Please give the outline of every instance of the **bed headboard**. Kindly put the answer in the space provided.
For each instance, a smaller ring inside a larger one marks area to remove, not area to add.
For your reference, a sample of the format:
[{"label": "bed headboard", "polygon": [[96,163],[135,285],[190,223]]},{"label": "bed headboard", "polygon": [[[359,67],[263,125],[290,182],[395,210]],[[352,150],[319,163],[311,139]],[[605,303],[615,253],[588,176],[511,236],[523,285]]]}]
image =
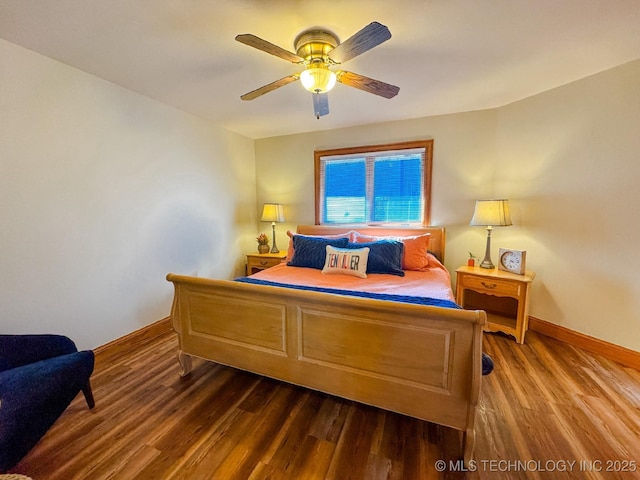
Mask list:
[{"label": "bed headboard", "polygon": [[357,226],[335,226],[313,225],[298,225],[296,232],[303,235],[315,235],[336,234],[348,232],[354,230],[365,235],[380,236],[406,236],[421,235],[426,233],[430,233],[429,249],[443,264],[445,259],[445,227],[379,227]]}]

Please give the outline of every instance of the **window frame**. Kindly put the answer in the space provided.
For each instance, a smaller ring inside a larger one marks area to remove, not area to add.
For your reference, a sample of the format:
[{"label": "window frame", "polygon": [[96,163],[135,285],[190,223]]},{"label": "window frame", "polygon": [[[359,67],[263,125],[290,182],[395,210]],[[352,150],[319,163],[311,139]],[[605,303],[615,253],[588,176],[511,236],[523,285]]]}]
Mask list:
[{"label": "window frame", "polygon": [[[321,213],[320,202],[321,157],[345,155],[354,155],[370,153],[375,153],[417,149],[424,149],[424,178],[422,188],[423,202],[421,226],[429,226],[431,218],[431,196],[432,174],[433,152],[433,139],[422,140],[385,144],[350,147],[336,149],[320,150],[314,150],[314,172],[315,194],[315,225],[335,225],[332,223],[322,224],[320,216]],[[365,222],[354,225],[381,226],[396,226],[401,223],[395,222]],[[367,201],[371,201],[369,192],[367,192]]]}]

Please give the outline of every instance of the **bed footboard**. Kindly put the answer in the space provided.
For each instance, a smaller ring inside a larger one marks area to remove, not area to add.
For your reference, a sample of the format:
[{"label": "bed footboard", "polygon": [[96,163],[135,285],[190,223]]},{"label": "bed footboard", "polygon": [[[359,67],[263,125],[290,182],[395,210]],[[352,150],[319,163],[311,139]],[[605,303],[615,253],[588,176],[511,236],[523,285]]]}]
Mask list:
[{"label": "bed footboard", "polygon": [[172,323],[179,340],[179,359],[184,376],[191,370],[191,355],[197,357],[457,429],[463,433],[465,462],[472,458],[475,441],[474,421],[481,380],[481,355],[482,327],[487,320],[484,312],[440,308],[227,281],[206,279],[169,274],[166,278],[174,284],[175,293],[172,311]]}]

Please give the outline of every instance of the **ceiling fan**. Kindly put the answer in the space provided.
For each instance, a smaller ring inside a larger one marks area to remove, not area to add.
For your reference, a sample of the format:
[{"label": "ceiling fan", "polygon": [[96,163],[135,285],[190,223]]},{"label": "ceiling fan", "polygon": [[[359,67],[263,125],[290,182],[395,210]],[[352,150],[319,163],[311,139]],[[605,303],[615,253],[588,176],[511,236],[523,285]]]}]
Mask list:
[{"label": "ceiling fan", "polygon": [[342,70],[331,69],[367,51],[391,38],[391,33],[387,27],[377,22],[373,22],[363,28],[341,44],[335,34],[324,30],[312,29],[302,32],[294,41],[296,53],[291,52],[251,34],[240,34],[234,38],[240,42],[304,67],[302,72],[289,75],[241,96],[241,100],[251,100],[295,81],[300,80],[304,88],[313,94],[314,113],[317,119],[329,113],[327,92],[331,90],[337,82],[389,99],[398,94],[399,87],[358,74]]}]

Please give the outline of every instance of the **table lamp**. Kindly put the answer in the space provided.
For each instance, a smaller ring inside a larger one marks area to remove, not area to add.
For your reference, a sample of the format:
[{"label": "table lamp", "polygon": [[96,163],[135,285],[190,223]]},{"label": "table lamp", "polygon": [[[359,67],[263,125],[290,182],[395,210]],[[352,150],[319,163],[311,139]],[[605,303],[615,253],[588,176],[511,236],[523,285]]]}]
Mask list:
[{"label": "table lamp", "polygon": [[272,222],[272,232],[273,240],[272,247],[270,253],[279,253],[276,243],[276,239],[275,228],[276,222],[284,222],[285,220],[283,212],[283,207],[281,204],[273,203],[265,203],[263,206],[263,210],[262,214],[261,221],[266,222]]},{"label": "table lamp", "polygon": [[476,201],[474,213],[470,223],[473,226],[487,226],[487,238],[485,256],[479,267],[483,268],[491,269],[495,267],[490,258],[491,238],[492,227],[497,226],[508,226],[513,225],[510,218],[509,205],[508,200],[503,199],[499,200],[480,200]]}]

